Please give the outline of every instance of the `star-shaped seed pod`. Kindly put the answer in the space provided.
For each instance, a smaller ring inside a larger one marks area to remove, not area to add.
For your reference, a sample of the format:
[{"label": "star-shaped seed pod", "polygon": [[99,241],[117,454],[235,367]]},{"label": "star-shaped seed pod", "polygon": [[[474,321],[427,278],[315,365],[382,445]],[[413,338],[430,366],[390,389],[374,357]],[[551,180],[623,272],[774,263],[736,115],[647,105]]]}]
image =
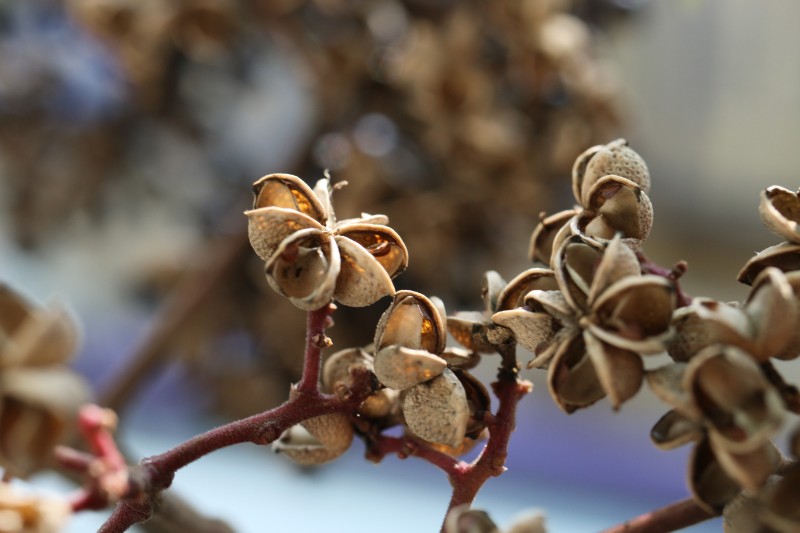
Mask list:
[{"label": "star-shaped seed pod", "polygon": [[617,236],[605,246],[574,236],[564,243],[556,255],[555,275],[559,291],[534,290],[525,295],[524,307],[496,313],[492,318],[495,322],[512,330],[518,343],[536,354],[528,367],[547,367],[549,390],[557,404],[568,413],[590,405],[607,395],[615,409],[637,392],[642,382],[643,364],[640,354],[660,353],[671,333],[670,320],[676,301],[674,288],[665,278],[641,274],[639,264],[633,251]]},{"label": "star-shaped seed pod", "polygon": [[623,241],[634,249],[638,249],[649,234],[653,223],[653,208],[647,193],[650,187],[650,176],[646,165],[641,157],[629,147],[624,139],[619,139],[606,145],[591,147],[576,159],[572,174],[572,190],[578,205],[575,209],[560,212],[550,216],[541,215],[540,220],[531,237],[529,256],[532,261],[538,261],[550,266],[554,265],[554,254],[568,238],[574,235],[600,242],[608,242],[618,233],[622,234]]},{"label": "star-shaped seed pod", "polygon": [[8,287],[0,284],[0,436],[0,464],[11,476],[24,477],[42,468],[49,461],[53,448],[67,437],[80,406],[90,399],[89,388],[85,381],[67,367],[67,363],[74,354],[78,337],[75,325],[66,310],[54,304],[39,309]]},{"label": "star-shaped seed pod", "polygon": [[738,280],[746,284],[751,284],[763,269],[770,266],[776,267],[785,272],[800,270],[800,198],[798,194],[779,186],[771,186],[764,190],[760,196],[759,212],[763,223],[772,232],[786,239],[786,242],[768,248],[758,253],[748,261],[739,273]]},{"label": "star-shaped seed pod", "polygon": [[382,297],[395,294],[391,278],[403,271],[408,263],[407,249],[399,236],[387,226],[388,220],[384,215],[363,215],[359,218],[337,221],[330,202],[330,185],[327,179],[319,180],[313,191],[298,177],[286,174],[270,174],[254,182],[254,208],[246,212],[249,222],[248,232],[253,249],[266,263],[266,277],[271,287],[288,298],[296,306],[305,310],[318,309],[333,299],[344,305],[358,307],[370,305]]},{"label": "star-shaped seed pod", "polygon": [[713,345],[704,349],[687,363],[675,363],[648,372],[647,380],[655,394],[674,408],[656,423],[651,432],[652,441],[661,449],[671,449],[690,442],[696,442],[689,466],[689,483],[695,498],[708,510],[718,512],[742,489],[753,491],[759,490],[780,465],[780,454],[770,439],[779,430],[786,410],[779,393],[770,382],[750,355],[733,346]]},{"label": "star-shaped seed pod", "polygon": [[445,347],[446,333],[442,316],[437,305],[423,295],[412,291],[399,291],[389,309],[383,314],[376,329],[374,367],[376,375],[381,383],[392,389],[404,391],[402,411],[409,430],[418,437],[426,441],[457,448],[464,442],[471,416],[470,407],[466,389],[454,372],[447,367],[447,361],[441,357]]},{"label": "star-shaped seed pod", "polygon": [[695,298],[690,305],[677,310],[673,316],[673,324],[676,334],[668,347],[669,354],[675,361],[687,361],[704,348],[714,344],[725,344],[739,347],[760,363],[768,362],[771,358],[792,359],[800,355],[800,334],[796,324],[800,317],[800,272],[786,274],[774,267],[767,267],[754,280],[750,293],[741,307],[706,298]]},{"label": "star-shaped seed pod", "polygon": [[510,310],[524,305],[524,296],[532,290],[557,290],[557,285],[553,273],[550,269],[533,268],[525,271],[514,278],[510,283],[506,283],[497,272],[491,271],[485,273],[483,282],[482,295],[484,306],[483,312],[459,312],[447,318],[447,330],[457,342],[471,351],[479,353],[493,353],[497,351],[497,347],[508,342],[512,335],[511,331],[493,321],[491,317],[499,311]]}]

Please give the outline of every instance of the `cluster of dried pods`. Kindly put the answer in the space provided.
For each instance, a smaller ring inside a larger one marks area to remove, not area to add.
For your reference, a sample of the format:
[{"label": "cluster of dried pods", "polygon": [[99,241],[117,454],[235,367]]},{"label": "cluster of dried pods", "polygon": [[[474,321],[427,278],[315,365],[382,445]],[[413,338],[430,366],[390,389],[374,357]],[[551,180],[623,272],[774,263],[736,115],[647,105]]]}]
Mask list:
[{"label": "cluster of dried pods", "polygon": [[[566,413],[590,406],[606,396],[616,410],[646,384],[672,408],[651,430],[654,443],[665,450],[694,441],[688,483],[698,504],[712,513],[725,512],[728,531],[751,531],[749,524],[782,532],[796,531],[800,524],[797,462],[785,458],[772,441],[789,411],[800,414],[800,393],[780,376],[770,359],[792,360],[800,355],[800,201],[795,193],[773,186],[762,194],[761,213],[766,225],[790,241],[758,253],[740,272],[740,280],[753,286],[742,304],[684,296],[672,276],[650,270],[640,249],[652,226],[653,208],[649,198],[650,176],[644,160],[622,139],[584,151],[574,163],[572,181],[577,207],[549,216],[543,214],[531,237],[530,259],[542,265],[526,270],[507,283],[494,271],[484,276],[484,311],[445,314],[442,301],[409,291],[394,292],[390,279],[407,265],[407,252],[399,237],[386,227],[386,217],[364,215],[359,220],[336,223],[330,205],[330,184],[323,179],[313,191],[295,177],[274,174],[256,182],[256,209],[249,211],[251,244],[266,262],[269,284],[306,310],[333,300],[352,305],[368,305],[391,293],[395,299],[380,320],[372,346],[343,350],[326,359],[323,382],[330,392],[348,386],[353,367],[372,371],[382,386],[360,406],[358,419],[337,415],[305,422],[305,435],[290,430],[275,446],[302,463],[317,463],[332,459],[347,450],[353,437],[401,424],[411,436],[455,456],[467,450],[486,430],[482,414],[489,410],[490,398],[484,386],[468,372],[483,354],[503,352],[516,343],[534,353],[528,367],[546,369],[549,393]],[[670,364],[647,370],[645,356],[667,352]],[[797,459],[800,432],[795,430],[789,452]],[[337,245],[351,266],[338,271]],[[464,348],[445,348],[447,331]]]}]

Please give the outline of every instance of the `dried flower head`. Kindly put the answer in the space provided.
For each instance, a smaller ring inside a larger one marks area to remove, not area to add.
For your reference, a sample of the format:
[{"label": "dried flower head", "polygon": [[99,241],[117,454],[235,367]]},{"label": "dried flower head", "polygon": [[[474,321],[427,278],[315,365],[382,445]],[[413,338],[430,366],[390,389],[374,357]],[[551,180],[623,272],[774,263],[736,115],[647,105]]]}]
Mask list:
[{"label": "dried flower head", "polygon": [[512,330],[517,341],[536,355],[528,367],[547,367],[550,393],[561,408],[568,412],[588,406],[607,395],[615,409],[639,390],[643,376],[643,365],[640,355],[660,352],[671,334],[670,319],[676,303],[673,287],[665,278],[641,274],[638,261],[631,249],[623,244],[619,235],[605,246],[573,236],[556,253],[555,276],[559,290],[533,290],[525,296],[523,307],[497,313],[492,317],[495,322]]},{"label": "dried flower head", "polygon": [[255,200],[253,209],[248,211],[250,241],[255,251],[266,263],[266,276],[271,287],[288,298],[297,307],[307,310],[318,309],[333,299],[345,305],[358,307],[370,305],[382,297],[395,294],[391,278],[404,270],[407,266],[408,256],[405,245],[398,235],[385,224],[389,221],[382,215],[364,215],[357,219],[336,221],[330,201],[330,185],[327,179],[320,180],[313,191],[298,177],[285,174],[271,174],[260,179],[254,185]]},{"label": "dried flower head", "polygon": [[4,435],[0,443],[0,463],[10,475],[24,477],[43,467],[50,458],[55,445],[63,440],[76,416],[79,406],[89,399],[89,389],[85,381],[67,367],[66,363],[73,355],[77,341],[76,327],[64,308],[54,305],[43,308],[36,308],[5,285],[0,285],[0,434]]},{"label": "dried flower head", "polygon": [[641,157],[629,147],[623,138],[610,143],[593,147],[581,154],[574,163],[572,175],[572,190],[578,205],[575,209],[563,211],[550,216],[540,215],[540,220],[531,237],[529,252],[530,259],[554,266],[556,252],[572,235],[579,235],[585,240],[593,240],[601,243],[610,241],[616,234],[621,234],[623,241],[634,249],[638,249],[649,234],[653,223],[653,208],[647,193],[650,187],[650,176],[646,165]]},{"label": "dried flower head", "polygon": [[379,321],[375,341],[376,352],[374,361],[376,377],[389,388],[404,391],[403,414],[409,430],[415,435],[427,441],[459,448],[467,435],[471,414],[467,391],[459,378],[447,366],[447,361],[441,357],[445,347],[446,335],[442,314],[443,308],[421,294],[410,291],[399,291],[395,296],[395,300]]},{"label": "dried flower head", "polygon": [[56,533],[63,530],[66,525],[71,514],[70,506],[67,500],[23,494],[16,488],[5,482],[0,482],[0,530],[4,533]]}]

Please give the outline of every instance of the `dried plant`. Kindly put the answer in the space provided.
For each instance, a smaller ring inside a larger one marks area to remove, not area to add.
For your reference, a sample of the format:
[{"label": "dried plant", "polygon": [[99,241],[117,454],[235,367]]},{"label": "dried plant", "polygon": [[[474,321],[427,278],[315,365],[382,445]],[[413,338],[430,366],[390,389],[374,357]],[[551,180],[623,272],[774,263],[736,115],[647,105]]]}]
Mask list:
[{"label": "dried plant", "polygon": [[[682,261],[669,270],[648,260],[643,251],[654,213],[647,193],[651,179],[644,161],[622,139],[589,149],[576,159],[572,177],[577,206],[554,216],[541,215],[531,237],[531,260],[541,263],[506,282],[493,270],[482,281],[483,310],[447,314],[442,300],[409,290],[395,290],[392,278],[408,266],[407,247],[382,214],[338,221],[332,202],[348,191],[325,176],[312,188],[293,175],[271,174],[254,183],[254,209],[247,211],[251,247],[264,262],[265,283],[307,315],[303,372],[282,405],[209,431],[131,467],[114,445],[114,412],[91,405],[82,408],[76,420],[89,452],[56,445],[49,423],[63,422],[35,392],[41,389],[15,377],[19,372],[64,376],[63,361],[74,347],[74,331],[61,310],[37,311],[7,288],[0,299],[3,445],[1,458],[8,479],[44,466],[46,457],[82,475],[84,486],[66,500],[47,500],[18,496],[4,485],[0,506],[10,516],[7,531],[51,532],[66,513],[117,505],[100,531],[118,533],[158,512],[156,503],[179,469],[220,448],[246,442],[267,445],[299,464],[314,465],[334,460],[361,439],[367,460],[379,462],[388,455],[419,458],[444,471],[453,490],[442,528],[447,533],[500,531],[486,512],[469,508],[486,480],[504,473],[509,441],[518,421],[517,405],[533,388],[522,376],[516,352],[518,345],[533,353],[528,367],[547,371],[548,388],[554,402],[567,414],[591,407],[605,397],[617,411],[646,384],[670,409],[651,429],[653,444],[666,450],[694,442],[687,470],[690,497],[606,531],[672,531],[722,514],[726,531],[796,532],[800,526],[800,426],[793,429],[785,453],[772,441],[792,414],[800,414],[800,392],[783,378],[771,359],[794,360],[800,356],[800,276],[798,252],[785,242],[779,256],[763,252],[747,263],[739,277],[752,288],[742,304],[688,296],[678,283],[688,266]],[[374,343],[323,355],[334,343],[326,334],[338,306],[370,306],[391,295],[393,301],[374,326]],[[796,194],[773,186],[762,194],[761,211],[766,227],[795,243],[800,215]],[[507,529],[511,532],[544,532],[543,516],[527,513]],[[482,359],[496,361],[496,379],[488,387],[469,371]],[[652,368],[643,361],[664,352],[673,362]],[[477,446],[482,450],[471,462],[459,458]],[[447,347],[448,330],[461,347]]]}]

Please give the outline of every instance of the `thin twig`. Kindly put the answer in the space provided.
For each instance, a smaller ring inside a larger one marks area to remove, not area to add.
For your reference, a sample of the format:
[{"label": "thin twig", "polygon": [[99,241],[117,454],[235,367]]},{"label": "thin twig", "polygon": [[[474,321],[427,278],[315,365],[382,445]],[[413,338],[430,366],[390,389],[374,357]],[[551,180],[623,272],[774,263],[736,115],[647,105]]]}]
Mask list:
[{"label": "thin twig", "polygon": [[697,505],[693,499],[686,499],[647,513],[605,530],[601,533],[666,533],[679,530],[697,524],[715,517],[715,516]]},{"label": "thin twig", "polygon": [[151,331],[128,360],[128,365],[114,380],[101,396],[98,403],[120,413],[145,379],[169,361],[167,346],[178,330],[190,322],[216,288],[223,282],[240,257],[248,248],[248,240],[245,232],[238,232],[234,235],[226,235],[214,244],[205,246],[207,251],[198,261],[199,267],[194,271],[185,273],[182,279],[162,304],[153,321]]}]

